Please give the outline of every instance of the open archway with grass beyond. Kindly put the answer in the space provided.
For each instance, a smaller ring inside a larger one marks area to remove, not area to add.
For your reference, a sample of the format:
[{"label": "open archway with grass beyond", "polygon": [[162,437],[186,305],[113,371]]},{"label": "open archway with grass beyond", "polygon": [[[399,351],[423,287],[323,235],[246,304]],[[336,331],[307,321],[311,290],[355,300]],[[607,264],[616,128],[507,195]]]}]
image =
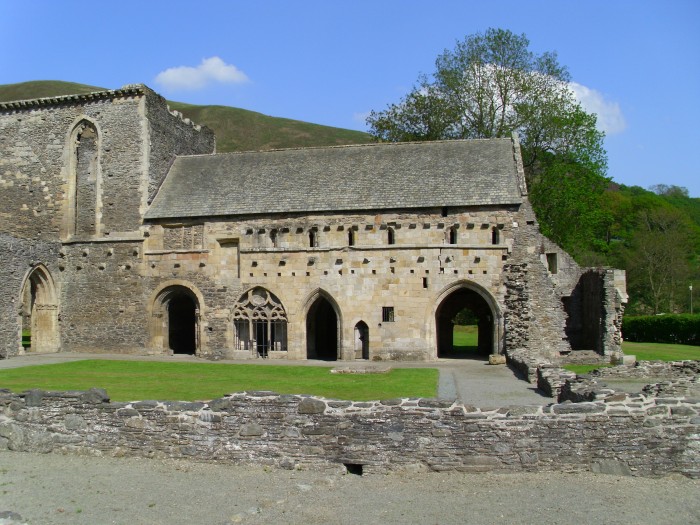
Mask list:
[{"label": "open archway with grass beyond", "polygon": [[437,347],[437,358],[487,358],[489,354],[498,353],[499,343],[499,323],[495,303],[486,292],[468,285],[457,286],[443,296],[436,310],[435,316]]}]

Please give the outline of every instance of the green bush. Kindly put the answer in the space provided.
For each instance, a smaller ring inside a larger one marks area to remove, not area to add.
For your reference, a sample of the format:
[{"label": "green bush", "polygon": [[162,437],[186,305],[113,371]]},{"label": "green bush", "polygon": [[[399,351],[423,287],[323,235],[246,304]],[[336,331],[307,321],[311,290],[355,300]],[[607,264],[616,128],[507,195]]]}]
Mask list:
[{"label": "green bush", "polygon": [[666,314],[668,315],[624,317],[622,329],[625,340],[637,342],[649,342],[694,345],[700,345],[700,315],[678,314]]}]

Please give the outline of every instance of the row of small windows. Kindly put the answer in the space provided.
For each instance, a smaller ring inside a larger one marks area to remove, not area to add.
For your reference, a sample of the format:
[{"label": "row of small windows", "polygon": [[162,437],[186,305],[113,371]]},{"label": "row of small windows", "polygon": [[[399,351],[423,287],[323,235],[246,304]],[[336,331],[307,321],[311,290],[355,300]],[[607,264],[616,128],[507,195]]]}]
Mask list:
[{"label": "row of small windows", "polygon": [[[458,224],[447,229],[446,239],[449,244],[455,244],[459,243]],[[315,248],[319,246],[319,231],[315,228],[308,230],[308,247]],[[349,228],[347,235],[348,246],[356,246],[358,237],[358,230],[355,228]],[[386,241],[388,245],[395,245],[397,236],[396,231],[393,227],[386,227]],[[500,244],[501,238],[500,227],[491,227],[491,244],[496,245]],[[279,230],[274,229],[268,234],[274,248],[279,246],[280,234]],[[247,234],[252,234],[252,230],[248,230]]]}]

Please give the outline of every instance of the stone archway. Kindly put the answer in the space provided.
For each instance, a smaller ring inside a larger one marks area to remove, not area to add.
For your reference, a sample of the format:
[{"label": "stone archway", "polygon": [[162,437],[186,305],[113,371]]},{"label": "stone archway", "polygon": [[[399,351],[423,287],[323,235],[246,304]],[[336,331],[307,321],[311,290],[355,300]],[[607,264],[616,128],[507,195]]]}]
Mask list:
[{"label": "stone archway", "polygon": [[43,353],[58,352],[60,346],[58,326],[58,302],[55,287],[50,273],[44,265],[36,265],[26,276],[22,287],[20,317],[20,352]]},{"label": "stone archway", "polygon": [[362,359],[366,360],[369,359],[369,326],[363,321],[359,321],[355,326],[354,334],[355,336],[355,359]]},{"label": "stone archway", "polygon": [[156,294],[152,304],[150,327],[150,334],[151,348],[166,353],[196,355],[200,353],[201,343],[200,319],[201,315],[201,299],[198,293],[194,289],[182,284],[172,284],[163,288]]},{"label": "stone archway", "polygon": [[334,303],[331,299],[320,293],[308,309],[306,319],[306,337],[307,359],[316,359],[333,361],[339,359],[341,344],[341,329],[340,316]]},{"label": "stone archway", "polygon": [[[501,341],[501,318],[495,301],[491,295],[482,288],[472,283],[459,283],[447,289],[439,298],[435,314],[436,354],[440,358],[477,358],[500,353]],[[455,344],[455,328],[454,319],[464,310],[472,320],[478,333],[475,347],[461,347]]]}]

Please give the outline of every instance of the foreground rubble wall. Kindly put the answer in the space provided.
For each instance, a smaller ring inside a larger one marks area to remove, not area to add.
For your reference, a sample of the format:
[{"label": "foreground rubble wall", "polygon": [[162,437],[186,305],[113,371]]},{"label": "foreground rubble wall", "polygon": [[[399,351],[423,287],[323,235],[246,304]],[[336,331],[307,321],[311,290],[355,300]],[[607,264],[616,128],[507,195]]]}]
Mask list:
[{"label": "foreground rubble wall", "polygon": [[404,470],[467,471],[592,471],[643,476],[658,476],[677,473],[700,478],[700,400],[694,398],[615,394],[590,402],[566,403],[539,406],[481,409],[449,401],[429,399],[395,399],[372,402],[335,401],[314,397],[257,392],[233,394],[207,403],[143,401],[128,403],[110,402],[104,391],[95,389],[85,392],[46,392],[35,390],[20,394],[0,393],[0,450],[163,458],[183,458],[232,464],[253,463],[286,468],[360,468],[365,473]]}]

